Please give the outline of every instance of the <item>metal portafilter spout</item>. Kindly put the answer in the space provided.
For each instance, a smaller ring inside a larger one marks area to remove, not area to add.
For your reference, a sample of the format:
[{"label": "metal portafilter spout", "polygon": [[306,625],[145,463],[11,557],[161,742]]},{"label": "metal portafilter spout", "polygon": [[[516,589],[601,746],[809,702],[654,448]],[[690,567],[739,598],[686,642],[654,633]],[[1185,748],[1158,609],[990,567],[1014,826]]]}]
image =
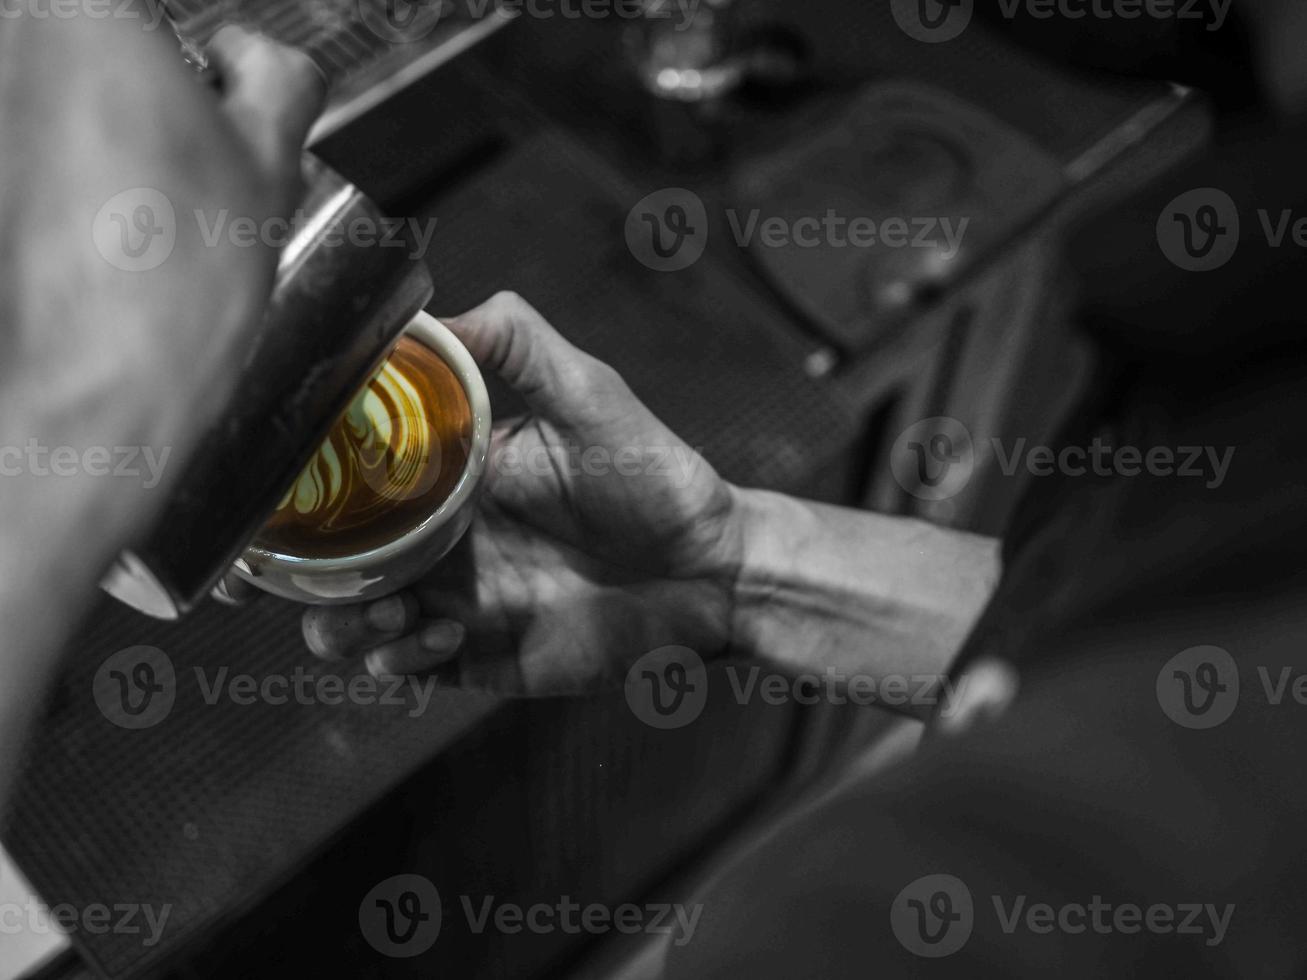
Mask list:
[{"label": "metal portafilter spout", "polygon": [[252,343],[228,409],[199,443],[149,534],[119,557],[101,583],[107,592],[144,613],[163,619],[179,618],[200,602],[264,525],[340,414],[384,358],[412,318],[433,297],[433,283],[406,226],[402,240],[389,239],[382,248],[375,237],[353,235],[350,229],[387,227],[379,209],[355,187],[310,154],[304,154],[304,175],[308,189],[303,215],[281,257],[268,310]]}]

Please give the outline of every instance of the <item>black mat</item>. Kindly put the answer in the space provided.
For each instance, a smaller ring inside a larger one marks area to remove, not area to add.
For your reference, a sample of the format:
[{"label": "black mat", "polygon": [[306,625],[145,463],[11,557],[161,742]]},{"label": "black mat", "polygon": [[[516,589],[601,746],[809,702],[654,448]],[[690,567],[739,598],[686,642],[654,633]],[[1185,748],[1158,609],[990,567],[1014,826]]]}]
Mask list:
[{"label": "black mat", "polygon": [[[759,221],[783,220],[793,230],[827,215],[840,220],[827,231],[808,229],[808,240],[791,235],[772,242],[756,223],[748,248],[763,272],[827,339],[841,349],[864,352],[910,323],[925,292],[946,290],[968,268],[990,256],[1057,199],[1066,187],[1058,162],[1022,134],[974,106],[939,89],[918,83],[897,82],[869,85],[839,117],[741,170],[734,183],[738,214],[762,216]],[[858,222],[864,237],[853,237]]]},{"label": "black mat", "polygon": [[543,133],[501,158],[471,185],[433,204],[427,215],[438,219],[432,272],[437,291],[430,307],[437,314],[459,312],[502,288],[513,288],[536,306],[570,339],[620,370],[635,391],[671,428],[704,453],[727,479],[794,492],[820,493],[831,471],[841,468],[861,423],[851,402],[803,370],[812,346],[759,283],[729,271],[716,258],[714,249],[734,250],[734,243],[715,240],[697,264],[677,272],[657,272],[642,265],[627,248],[624,227],[628,211],[658,186],[633,186],[570,140]]}]

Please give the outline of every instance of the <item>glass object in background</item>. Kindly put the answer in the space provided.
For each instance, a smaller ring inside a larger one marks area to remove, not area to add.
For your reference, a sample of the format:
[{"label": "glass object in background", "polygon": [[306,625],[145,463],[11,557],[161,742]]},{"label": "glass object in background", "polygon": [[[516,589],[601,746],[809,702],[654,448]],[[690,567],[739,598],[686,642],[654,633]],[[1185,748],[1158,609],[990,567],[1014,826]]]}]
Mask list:
[{"label": "glass object in background", "polygon": [[729,22],[734,0],[703,0],[698,4],[677,0],[647,0],[640,20],[629,29],[626,54],[644,91],[649,95],[649,120],[652,140],[662,162],[669,165],[704,163],[717,155],[716,125],[725,99],[738,89],[745,76],[746,61],[733,56]]}]

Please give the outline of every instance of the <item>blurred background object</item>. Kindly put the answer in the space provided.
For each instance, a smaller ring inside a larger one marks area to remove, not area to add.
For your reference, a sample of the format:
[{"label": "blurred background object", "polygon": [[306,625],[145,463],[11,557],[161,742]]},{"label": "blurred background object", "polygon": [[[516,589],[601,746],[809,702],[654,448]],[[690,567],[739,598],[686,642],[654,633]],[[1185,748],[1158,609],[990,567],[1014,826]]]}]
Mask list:
[{"label": "blurred background object", "polygon": [[679,0],[648,0],[643,17],[628,30],[627,45],[633,71],[648,94],[650,138],[664,164],[692,164],[708,162],[719,154],[714,127],[724,109],[722,102],[741,86],[747,69],[744,58],[733,50],[729,27],[729,15],[733,0],[713,0],[687,5]]}]

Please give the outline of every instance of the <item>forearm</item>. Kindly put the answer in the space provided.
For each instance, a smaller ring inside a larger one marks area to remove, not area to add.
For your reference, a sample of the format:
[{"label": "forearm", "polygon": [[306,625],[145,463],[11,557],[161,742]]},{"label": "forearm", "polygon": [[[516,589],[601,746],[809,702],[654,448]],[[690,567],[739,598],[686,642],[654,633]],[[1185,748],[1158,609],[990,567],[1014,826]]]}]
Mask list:
[{"label": "forearm", "polygon": [[733,646],[770,666],[790,674],[834,675],[837,679],[942,678],[993,593],[1000,571],[999,541],[934,526],[924,522],[817,504],[763,491],[736,490],[744,543],[733,617]]},{"label": "forearm", "polygon": [[[300,142],[285,101],[300,96],[299,73],[282,88],[267,79],[266,118],[251,118],[251,102],[235,98],[241,76],[232,73],[225,103],[190,77],[166,31],[149,30],[145,20],[18,18],[0,22],[0,247],[0,514],[0,801],[0,809],[21,748],[20,737],[36,713],[60,649],[94,598],[96,583],[113,557],[152,518],[195,444],[227,401],[271,285],[276,253],[270,245],[205,240],[197,214],[224,214],[257,221],[288,211]],[[155,266],[139,267],[123,262],[128,244],[105,214],[132,222],[144,217],[168,245]],[[163,195],[169,206],[138,213],[132,188]],[[252,58],[256,67],[276,58],[264,50]]]},{"label": "forearm", "polygon": [[96,579],[140,508],[139,489],[111,476],[92,477],[78,466],[52,468],[51,450],[70,446],[80,463],[87,448],[137,445],[155,438],[136,393],[145,382],[137,370],[150,353],[136,346],[150,314],[138,310],[125,331],[119,324],[132,289],[141,289],[93,253],[92,221],[100,204],[129,184],[111,159],[88,160],[83,151],[90,114],[123,68],[114,46],[125,35],[120,25],[94,24],[81,17],[69,23],[22,17],[0,23],[0,169],[7,177],[0,203],[0,253],[7,257],[0,270],[0,636],[0,811],[22,752],[23,738],[39,711],[62,644],[94,594]]},{"label": "forearm", "polygon": [[[152,454],[154,468],[139,463],[143,428],[134,412],[118,406],[134,404],[119,391],[117,402],[98,389],[110,379],[102,375],[33,398],[18,384],[0,394],[0,633],[4,638],[0,674],[0,810],[22,750],[23,736],[38,714],[62,646],[92,602],[99,577],[116,552],[146,519],[160,472],[169,457],[165,448]],[[141,390],[146,380],[123,373],[116,378],[129,390]]]},{"label": "forearm", "polygon": [[[15,492],[16,478],[6,477],[0,483],[4,499],[0,515],[5,530],[0,533],[0,633],[5,637],[0,662],[0,812],[3,808],[22,752],[25,738],[37,718],[57,665],[59,652],[94,597],[98,576],[112,556],[113,537],[123,526],[111,495],[43,486],[39,505],[21,491]],[[60,481],[52,475],[46,484]]]}]

